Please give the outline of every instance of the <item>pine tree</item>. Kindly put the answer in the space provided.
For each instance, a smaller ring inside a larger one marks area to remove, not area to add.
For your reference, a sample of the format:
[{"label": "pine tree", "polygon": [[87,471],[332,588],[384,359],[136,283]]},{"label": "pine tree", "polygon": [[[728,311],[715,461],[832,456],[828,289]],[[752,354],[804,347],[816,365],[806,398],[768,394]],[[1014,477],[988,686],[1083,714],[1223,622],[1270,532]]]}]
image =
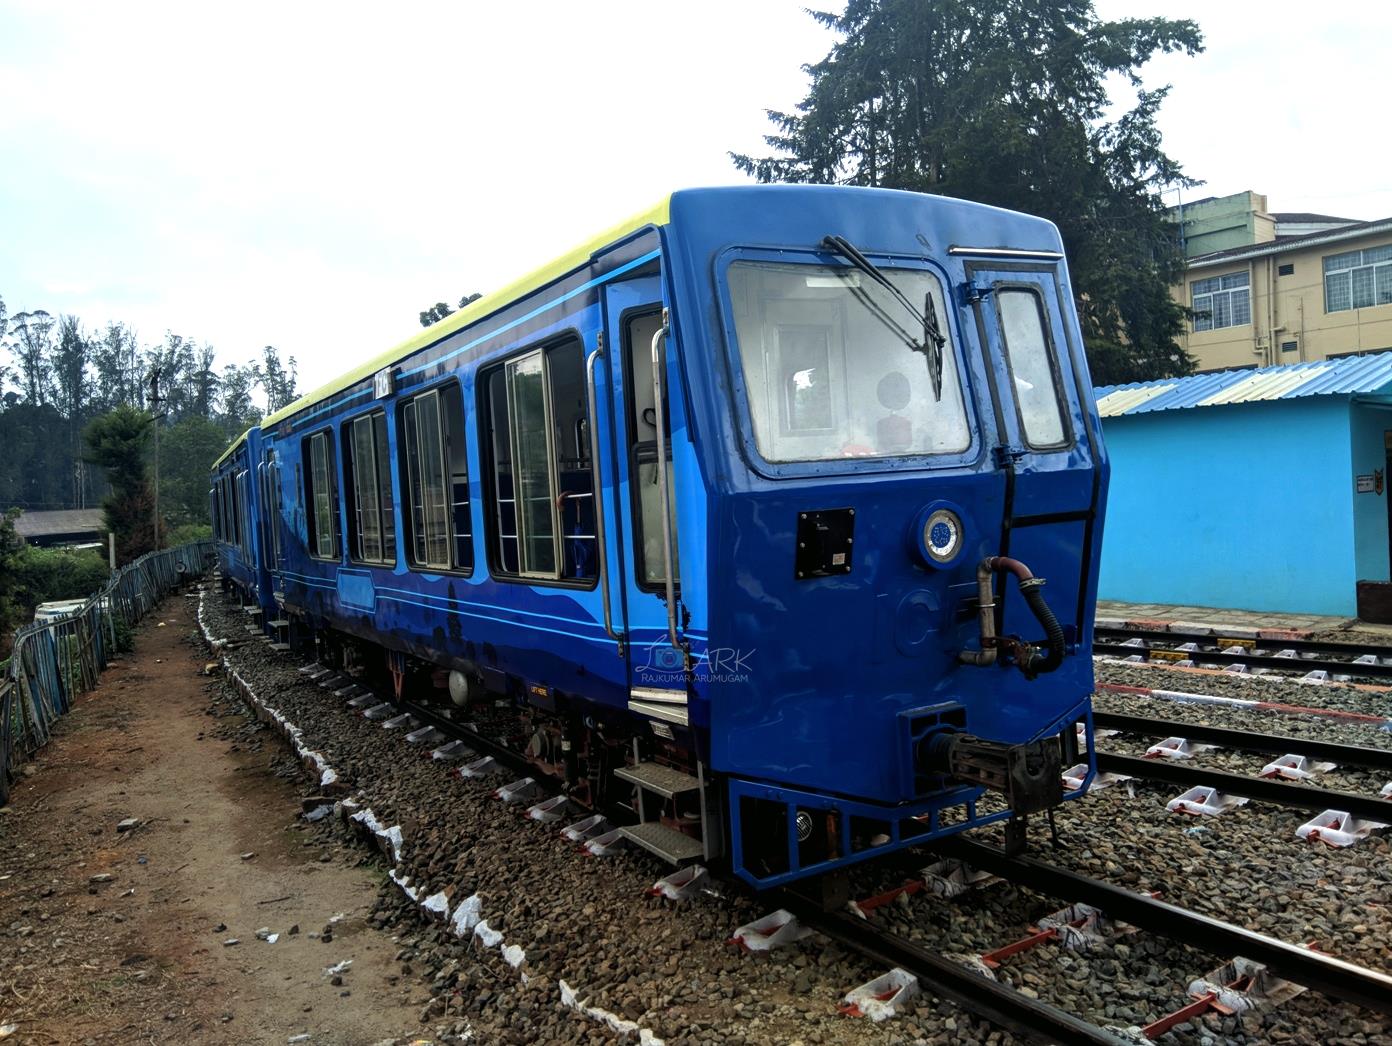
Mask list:
[{"label": "pine tree", "polygon": [[[1186,373],[1193,364],[1177,343],[1185,312],[1169,295],[1183,262],[1159,192],[1169,186],[1194,184],[1163,150],[1154,118],[1168,88],[1144,90],[1137,70],[1156,53],[1202,51],[1202,34],[1193,21],[1159,18],[1101,21],[1089,0],[849,0],[843,14],[812,13],[840,37],[824,60],[807,67],[811,88],[794,113],[768,112],[776,132],[765,137],[774,154],[765,157],[731,154],[737,166],[763,182],[812,182],[886,187],[959,197],[1044,216],[1056,222],[1063,237],[1093,376],[1100,383]],[[1107,120],[1107,79],[1125,77],[1137,93],[1135,106],[1115,121]]]}]

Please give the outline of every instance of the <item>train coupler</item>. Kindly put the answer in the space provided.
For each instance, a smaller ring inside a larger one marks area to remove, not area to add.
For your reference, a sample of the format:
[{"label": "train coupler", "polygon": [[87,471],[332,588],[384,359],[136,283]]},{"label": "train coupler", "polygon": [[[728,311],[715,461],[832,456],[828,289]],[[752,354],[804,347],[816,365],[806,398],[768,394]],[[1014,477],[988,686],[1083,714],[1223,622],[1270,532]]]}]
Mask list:
[{"label": "train coupler", "polygon": [[1014,814],[1019,817],[1048,809],[1062,802],[1063,793],[1061,755],[1057,739],[1052,737],[1021,744],[1011,744],[980,738],[970,734],[945,732],[932,735],[928,740],[927,762],[933,770],[1004,794]]}]

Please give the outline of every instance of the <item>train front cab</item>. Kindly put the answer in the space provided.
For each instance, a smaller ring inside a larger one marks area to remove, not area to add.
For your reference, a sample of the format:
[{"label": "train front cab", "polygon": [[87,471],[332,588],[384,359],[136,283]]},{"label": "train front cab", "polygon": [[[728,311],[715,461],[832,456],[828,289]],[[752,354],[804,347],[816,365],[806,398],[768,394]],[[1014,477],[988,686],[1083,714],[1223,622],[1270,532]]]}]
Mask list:
[{"label": "train front cab", "polygon": [[[1106,464],[1057,230],[1044,221],[957,201],[897,193],[787,187],[776,208],[758,191],[673,196],[673,221],[687,279],[677,287],[677,312],[720,334],[705,340],[688,328],[681,343],[705,471],[714,488],[705,579],[710,627],[690,683],[710,705],[710,767],[724,778],[730,857],[736,873],[760,888],[831,870],[939,835],[1043,810],[1063,799],[1059,768],[1079,759],[1075,724],[1090,738],[1091,634]],[[1031,609],[1041,590],[1059,625],[1053,637]],[[1017,560],[1048,584],[1020,583],[1004,570]],[[942,337],[940,373],[932,355],[930,323]],[[876,272],[887,275],[901,297],[876,285]],[[870,266],[852,263],[857,247]]]}]

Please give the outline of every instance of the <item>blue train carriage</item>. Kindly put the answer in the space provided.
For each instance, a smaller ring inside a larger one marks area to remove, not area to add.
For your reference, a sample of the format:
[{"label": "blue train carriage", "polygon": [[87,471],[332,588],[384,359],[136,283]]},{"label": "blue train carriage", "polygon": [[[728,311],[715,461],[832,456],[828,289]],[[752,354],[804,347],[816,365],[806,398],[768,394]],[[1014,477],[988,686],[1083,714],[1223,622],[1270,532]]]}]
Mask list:
[{"label": "blue train carriage", "polygon": [[259,438],[259,432],[253,428],[236,439],[213,464],[209,497],[213,531],[219,569],[224,587],[237,592],[244,604],[255,605],[259,599],[256,565],[261,536],[257,521],[257,493],[252,471],[252,446]]},{"label": "blue train carriage", "polygon": [[1059,237],[1050,222],[957,200],[880,190],[779,186],[685,191],[268,418],[260,431],[281,475],[274,577],[286,614],[342,664],[390,682],[401,695],[470,705],[483,695],[511,697],[516,743],[591,803],[631,798],[639,823],[625,830],[633,842],[673,861],[722,861],[759,888],[824,873],[943,834],[1007,818],[1014,839],[1026,818],[1063,800],[1060,767],[1080,759],[1076,724],[1090,737],[1091,632],[1107,468]]},{"label": "blue train carriage", "polygon": [[264,628],[287,627],[274,596],[278,590],[274,572],[284,530],[278,523],[279,485],[272,439],[254,427],[235,440],[213,465],[209,495],[215,545],[223,586],[237,592],[244,607]]}]

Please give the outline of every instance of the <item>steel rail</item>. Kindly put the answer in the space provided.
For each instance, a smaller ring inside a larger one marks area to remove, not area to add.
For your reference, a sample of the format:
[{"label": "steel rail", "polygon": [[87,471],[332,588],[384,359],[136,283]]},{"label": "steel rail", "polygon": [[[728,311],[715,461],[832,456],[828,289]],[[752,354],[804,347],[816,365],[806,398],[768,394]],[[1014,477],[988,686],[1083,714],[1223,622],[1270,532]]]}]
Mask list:
[{"label": "steel rail", "polygon": [[1312,787],[1296,783],[1246,776],[1192,766],[1164,758],[1150,759],[1098,751],[1096,758],[1098,770],[1187,786],[1206,786],[1227,794],[1282,806],[1303,808],[1316,811],[1335,810],[1346,812],[1357,818],[1385,823],[1392,822],[1392,802],[1372,796]]},{"label": "steel rail", "polygon": [[[1306,673],[1319,670],[1355,677],[1384,680],[1392,680],[1392,664],[1357,664],[1350,661],[1293,658],[1260,653],[1236,653],[1226,650],[1180,651],[1169,645],[1161,646],[1141,647],[1105,642],[1095,642],[1093,648],[1094,654],[1118,657],[1162,653],[1193,661],[1197,664],[1205,663],[1222,665],[1243,664],[1255,668],[1264,668],[1280,671]],[[1148,655],[1145,660],[1154,664],[1169,664],[1171,657],[1151,659]]]},{"label": "steel rail", "polygon": [[872,923],[843,911],[825,912],[803,901],[789,900],[786,905],[803,923],[878,964],[900,968],[916,976],[924,988],[974,1014],[1029,1041],[1056,1043],[1089,1043],[1115,1046],[1132,1041],[1040,1000],[1033,999],[900,936],[875,927]]},{"label": "steel rail", "polygon": [[1093,723],[1096,728],[1114,729],[1127,733],[1159,737],[1181,736],[1187,739],[1242,750],[1280,755],[1295,754],[1335,761],[1340,767],[1353,766],[1375,770],[1392,771],[1392,750],[1380,749],[1281,735],[1265,734],[1145,717],[1093,711]]},{"label": "steel rail", "polygon": [[558,794],[564,794],[564,783],[535,764],[523,753],[452,720],[447,717],[416,702],[384,695],[373,688],[373,693],[428,725],[464,743],[481,755],[491,756],[498,762],[509,766],[555,788]]},{"label": "steel rail", "polygon": [[1099,627],[1094,630],[1097,640],[1114,643],[1137,638],[1166,645],[1193,642],[1201,646],[1223,643],[1239,644],[1249,648],[1288,649],[1301,653],[1334,655],[1351,659],[1369,653],[1392,659],[1392,645],[1380,645],[1331,640],[1321,640],[1267,636],[1246,636],[1238,634],[1226,634],[1218,630],[1207,632]]},{"label": "steel rail", "polygon": [[1238,955],[1267,966],[1277,976],[1299,983],[1329,996],[1392,1016],[1392,976],[1362,967],[1312,949],[1291,944],[1091,877],[1053,866],[1031,856],[1008,856],[998,849],[957,835],[932,842],[931,849],[1046,895],[1073,902],[1081,901],[1100,908],[1110,917],[1227,959]]}]

